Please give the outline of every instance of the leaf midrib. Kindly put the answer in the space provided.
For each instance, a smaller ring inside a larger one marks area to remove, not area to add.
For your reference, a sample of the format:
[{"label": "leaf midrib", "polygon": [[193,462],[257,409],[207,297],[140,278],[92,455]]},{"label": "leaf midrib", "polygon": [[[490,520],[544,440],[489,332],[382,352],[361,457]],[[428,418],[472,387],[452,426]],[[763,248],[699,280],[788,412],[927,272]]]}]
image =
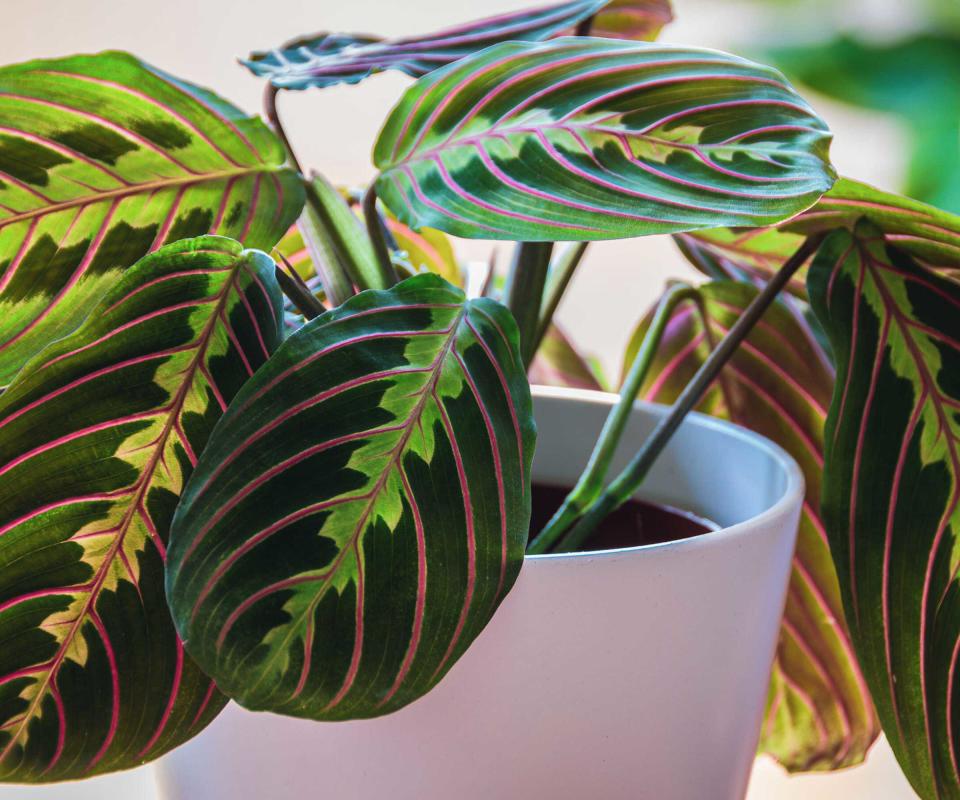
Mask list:
[{"label": "leaf midrib", "polygon": [[[61,666],[76,636],[89,616],[124,541],[133,520],[142,507],[144,495],[151,484],[153,475],[202,360],[226,304],[230,292],[247,262],[237,255],[237,261],[232,274],[227,280],[210,318],[197,341],[197,355],[187,369],[185,378],[168,406],[170,411],[151,457],[129,502],[128,508],[118,528],[115,539],[90,585],[87,599],[72,626],[63,639],[42,683],[8,743],[0,753],[0,763],[6,758],[25,731],[29,722],[35,717],[41,702],[45,697]],[[144,507],[141,513],[147,513]]]},{"label": "leaf midrib", "polygon": [[176,187],[216,181],[265,172],[279,172],[285,168],[281,165],[258,164],[253,166],[207,173],[198,173],[125,186],[40,207],[6,217],[0,217],[0,228],[64,210],[145,193],[150,193],[172,187]]},{"label": "leaf midrib", "polygon": [[[443,369],[444,364],[458,337],[460,325],[466,316],[467,304],[465,304],[448,330],[449,336],[440,353],[434,361],[431,377],[425,382],[420,398],[408,418],[409,422],[400,439],[391,452],[387,463],[374,487],[367,496],[367,504],[354,528],[347,545],[343,547],[332,565],[323,571],[323,583],[317,594],[300,614],[288,623],[287,630],[278,646],[274,647],[273,653],[261,667],[260,676],[246,689],[251,693],[265,678],[271,665],[280,654],[285,652],[294,635],[298,631],[308,614],[312,614],[316,606],[333,584],[333,579],[349,552],[355,552],[369,517],[390,475],[398,467],[398,463],[413,432],[418,426],[427,402],[432,395]],[[362,651],[362,636],[356,636],[354,644],[354,653],[351,658],[351,667],[357,653]],[[331,708],[342,699],[340,690],[327,705],[324,710]],[[363,569],[357,552],[357,572]],[[357,597],[358,608],[363,608],[359,591]]]}]

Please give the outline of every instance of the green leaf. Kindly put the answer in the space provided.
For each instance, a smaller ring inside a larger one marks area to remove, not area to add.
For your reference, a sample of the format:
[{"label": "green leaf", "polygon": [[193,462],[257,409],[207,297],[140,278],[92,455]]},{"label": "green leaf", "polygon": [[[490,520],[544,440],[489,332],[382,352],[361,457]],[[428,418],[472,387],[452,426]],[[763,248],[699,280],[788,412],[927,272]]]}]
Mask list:
[{"label": "green leaf", "polygon": [[[722,277],[762,284],[797,250],[804,236],[844,227],[852,230],[861,218],[866,218],[883,230],[889,240],[930,268],[946,273],[960,273],[960,217],[926,204],[842,177],[810,210],[776,227],[745,229],[722,228],[685,233],[676,237],[681,250],[695,267],[711,277]],[[790,292],[801,298],[806,298],[805,267],[789,285]]]},{"label": "green leaf", "polygon": [[283,167],[286,155],[281,144],[260,120],[248,117],[212,94],[163,73],[127,54],[113,52],[47,61],[37,61],[0,68],[0,300],[0,386],[7,384],[26,361],[51,341],[73,331],[126,268],[163,243],[207,233],[225,234],[259,248],[270,249],[299,214],[304,193],[294,173]]},{"label": "green leaf", "polygon": [[599,37],[649,41],[655,40],[663,28],[674,19],[670,0],[610,0],[595,16],[590,29],[591,35]]},{"label": "green leaf", "polygon": [[811,301],[828,334],[837,360],[837,379],[826,430],[823,511],[852,636],[886,734],[904,772],[919,795],[927,800],[960,797],[958,774],[958,657],[960,653],[960,599],[958,534],[960,487],[960,285],[929,271],[885,241],[879,229],[865,221],[852,233],[843,230],[830,236],[814,260],[809,277]]},{"label": "green leaf", "polygon": [[372,717],[398,709],[433,688],[484,627],[519,573],[527,537],[530,511],[530,468],[535,436],[528,385],[519,360],[517,329],[508,311],[490,299],[465,301],[463,293],[434,275],[418,275],[385,292],[367,291],[311,321],[287,341],[237,398],[217,428],[186,491],[173,523],[167,586],[176,625],[191,653],[225,693],[247,707],[324,720]]},{"label": "green leaf", "polygon": [[34,358],[0,399],[0,661],[0,779],[22,783],[74,779],[133,766],[156,757],[195,735],[217,714],[226,701],[182,649],[167,609],[162,586],[168,529],[183,486],[226,404],[279,341],[280,299],[269,258],[222,237],[202,237],[169,245],[143,259],[107,292],[81,327]]},{"label": "green leaf", "polygon": [[558,4],[499,15],[421,36],[381,41],[375,37],[325,33],[296,39],[272,50],[254,53],[242,63],[256,75],[267,78],[278,88],[300,90],[313,87],[323,88],[342,83],[355,84],[372,75],[390,69],[398,70],[413,77],[419,77],[471,54],[505,41],[539,41],[549,38],[589,17],[607,4],[610,0],[570,0]]},{"label": "green leaf", "polygon": [[[733,421],[767,436],[790,452],[804,470],[806,492],[796,553],[759,746],[791,771],[835,769],[860,762],[880,730],[844,623],[838,583],[819,512],[824,442],[823,429],[834,373],[801,315],[782,301],[771,307],[723,371],[719,384],[715,384],[701,403],[700,410]],[[671,404],[709,354],[711,341],[719,341],[758,293],[756,286],[719,280],[700,287],[710,331],[705,331],[698,311],[688,304],[670,322],[641,397]],[[628,369],[649,323],[648,318],[633,336],[624,361]]]},{"label": "green leaf", "polygon": [[449,237],[440,231],[428,228],[422,228],[417,232],[395,219],[391,214],[386,219],[387,226],[399,249],[403,253],[413,273],[432,272],[439,275],[455,286],[464,289],[464,277]]},{"label": "green leaf", "polygon": [[828,161],[829,133],[825,125],[775,70],[724,53],[681,47],[579,37],[538,44],[510,43],[496,46],[424,77],[408,89],[389,117],[376,145],[377,192],[401,220],[414,227],[428,225],[458,236],[532,241],[608,239],[720,226],[771,224],[811,206],[833,183],[834,175]]}]

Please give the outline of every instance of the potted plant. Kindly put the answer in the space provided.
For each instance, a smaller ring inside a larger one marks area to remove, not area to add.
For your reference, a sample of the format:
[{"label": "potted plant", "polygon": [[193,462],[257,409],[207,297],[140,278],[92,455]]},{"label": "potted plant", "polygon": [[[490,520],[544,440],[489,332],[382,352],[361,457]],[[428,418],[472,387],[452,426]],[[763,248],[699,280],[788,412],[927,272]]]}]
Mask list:
[{"label": "potted plant", "polygon": [[[576,0],[401,41],[322,33],[249,58],[248,67],[268,79],[264,122],[123,52],[33,62],[0,68],[0,297],[5,307],[0,360],[0,778],[17,783],[84,778],[148,762],[212,728],[166,761],[170,797],[291,797],[316,788],[348,797],[741,797],[757,744],[792,770],[831,769],[858,763],[883,727],[908,779],[924,799],[960,796],[955,741],[958,630],[956,565],[958,357],[960,219],[931,207],[835,176],[826,125],[776,70],[720,52],[648,43],[670,15],[665,2]],[[551,319],[589,241],[668,233],[710,282],[672,285],[639,326],[626,358],[620,395],[529,387],[528,372],[589,387],[593,374]],[[340,191],[299,163],[276,110],[278,91],[356,82],[388,68],[415,78],[388,116],[373,151],[379,176],[361,192]],[[461,277],[448,236],[517,241],[505,284],[481,269]]]}]

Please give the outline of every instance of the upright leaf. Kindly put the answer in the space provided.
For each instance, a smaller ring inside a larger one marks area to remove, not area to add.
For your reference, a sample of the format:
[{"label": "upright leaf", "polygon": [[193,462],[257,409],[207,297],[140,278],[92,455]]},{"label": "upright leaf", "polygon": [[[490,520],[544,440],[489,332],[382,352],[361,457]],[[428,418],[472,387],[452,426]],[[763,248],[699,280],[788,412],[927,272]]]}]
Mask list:
[{"label": "upright leaf", "polygon": [[172,624],[162,591],[167,532],[183,486],[226,404],[279,340],[280,299],[269,258],[216,236],[174,243],[145,258],[104,295],[85,323],[36,357],[0,399],[0,690],[0,779],[21,782],[73,779],[133,766],[158,756],[199,732],[226,702],[183,650]]},{"label": "upright leaf", "polygon": [[541,44],[509,43],[494,47],[423,77],[405,93],[387,120],[375,148],[378,193],[402,221],[414,227],[428,225],[459,236],[533,241],[606,239],[729,225],[760,226],[775,223],[812,205],[834,182],[827,156],[830,135],[820,119],[775,70],[715,51],[573,36]]},{"label": "upright leaf", "polygon": [[375,73],[394,69],[416,78],[493,45],[507,41],[542,41],[586,19],[607,4],[611,0],[571,0],[558,4],[499,15],[421,36],[381,41],[375,37],[322,33],[296,39],[269,51],[255,52],[243,63],[256,75],[267,78],[277,88],[292,89],[323,88],[341,83],[355,84]]},{"label": "upright leaf", "polygon": [[[792,454],[803,470],[807,484],[799,535],[759,748],[793,771],[834,769],[860,762],[880,729],[844,623],[838,583],[819,512],[824,441],[823,428],[834,374],[810,332],[786,305],[772,306],[723,371],[720,384],[715,384],[701,405],[701,410],[737,422],[774,440]],[[758,293],[750,284],[717,281],[700,288],[711,331],[706,331],[695,308],[683,307],[671,321],[643,392],[645,399],[672,403],[710,352],[710,341],[719,341]],[[634,336],[626,358],[629,365],[646,329],[646,321]]]},{"label": "upright leaf", "polygon": [[73,330],[126,268],[163,243],[210,232],[231,236],[251,246],[270,249],[295,219],[303,203],[303,190],[294,174],[283,166],[286,155],[281,144],[260,120],[248,117],[209,92],[169,76],[125,53],[107,53],[0,67],[0,320],[0,387],[9,382],[25,361],[53,340]]},{"label": "upright leaf", "polygon": [[960,718],[960,583],[957,576],[960,565],[960,413],[960,285],[926,269],[886,242],[877,227],[863,221],[854,232],[838,231],[825,242],[810,268],[810,298],[836,353],[838,375],[828,421],[823,509],[853,639],[888,739],[914,789],[925,799],[959,798]]},{"label": "upright leaf", "polygon": [[418,275],[385,292],[367,291],[313,320],[287,340],[236,399],[215,432],[187,488],[173,524],[167,586],[176,624],[192,655],[228,695],[247,707],[324,720],[380,716],[408,704],[437,683],[486,624],[519,573],[527,537],[530,511],[530,466],[535,438],[529,390],[518,353],[518,333],[509,311],[489,299],[465,301],[463,293],[434,275]]}]

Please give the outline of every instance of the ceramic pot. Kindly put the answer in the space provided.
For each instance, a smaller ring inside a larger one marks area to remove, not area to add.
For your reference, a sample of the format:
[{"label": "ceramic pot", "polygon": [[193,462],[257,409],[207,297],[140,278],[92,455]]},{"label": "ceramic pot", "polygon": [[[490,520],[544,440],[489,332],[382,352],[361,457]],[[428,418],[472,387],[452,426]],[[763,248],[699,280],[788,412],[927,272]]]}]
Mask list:
[{"label": "ceramic pot", "polygon": [[[162,795],[166,800],[384,800],[620,800],[739,800],[744,795],[752,766],[790,569],[804,484],[797,464],[775,444],[736,426],[694,414],[683,423],[645,482],[641,497],[685,509],[719,523],[720,529],[695,538],[628,549],[527,558],[516,585],[483,633],[430,695],[387,717],[354,722],[319,723],[247,711],[232,703],[203,733],[160,763]],[[539,433],[533,480],[568,487],[577,479],[615,395],[538,387],[534,396]],[[624,460],[636,449],[666,409],[638,403],[624,438]]]}]

